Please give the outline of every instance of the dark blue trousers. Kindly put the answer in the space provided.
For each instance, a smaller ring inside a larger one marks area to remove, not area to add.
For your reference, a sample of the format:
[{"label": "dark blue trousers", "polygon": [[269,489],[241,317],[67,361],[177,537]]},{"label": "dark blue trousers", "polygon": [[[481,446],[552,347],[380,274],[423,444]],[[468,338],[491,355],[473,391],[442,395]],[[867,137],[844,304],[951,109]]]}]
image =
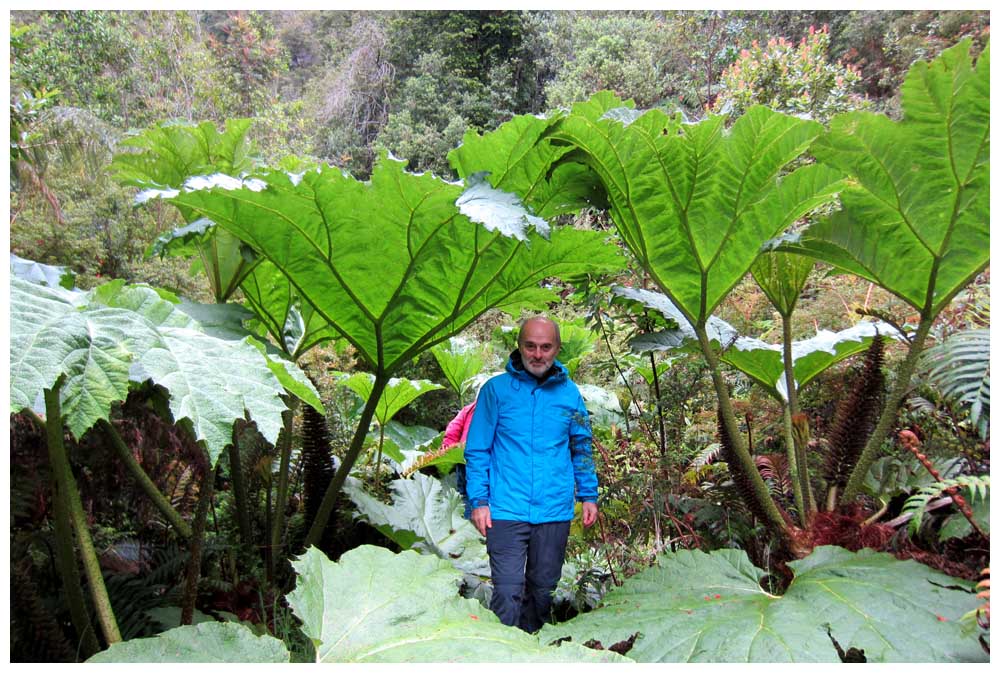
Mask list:
[{"label": "dark blue trousers", "polygon": [[487,549],[490,561],[493,589],[490,608],[504,624],[518,627],[530,633],[538,630],[550,617],[553,593],[560,579],[570,525],[569,521],[538,524],[493,519],[491,528],[487,529]]}]

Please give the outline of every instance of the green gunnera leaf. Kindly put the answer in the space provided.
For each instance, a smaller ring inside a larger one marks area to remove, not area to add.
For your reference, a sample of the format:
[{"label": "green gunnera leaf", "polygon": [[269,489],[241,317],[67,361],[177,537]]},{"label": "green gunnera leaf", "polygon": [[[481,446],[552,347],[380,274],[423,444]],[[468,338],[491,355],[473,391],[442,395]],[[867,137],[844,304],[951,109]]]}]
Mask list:
[{"label": "green gunnera leaf", "polygon": [[842,209],[804,231],[800,241],[787,245],[785,249],[803,252],[881,285],[932,319],[961,289],[988,265],[989,256],[989,132],[990,128],[989,45],[973,68],[967,40],[946,51],[931,63],[919,62],[912,67],[901,90],[903,118],[899,123],[879,114],[856,112],[834,117],[829,132],[817,140],[812,149],[819,161],[851,176],[841,195]]},{"label": "green gunnera leaf", "polygon": [[[389,372],[424,350],[460,331],[490,307],[513,310],[527,303],[536,306],[554,295],[539,285],[545,279],[585,271],[603,272],[620,266],[621,258],[614,246],[605,245],[603,234],[555,227],[547,241],[534,229],[524,228],[521,238],[506,235],[516,205],[496,191],[497,212],[503,221],[491,229],[472,221],[456,205],[465,192],[464,185],[446,182],[428,174],[416,175],[405,172],[404,163],[384,157],[374,168],[370,182],[362,183],[329,166],[294,175],[273,171],[235,185],[206,179],[200,188],[181,191],[170,201],[199,213],[246,242],[283,272],[302,299],[357,349],[360,356],[376,371]],[[490,193],[476,186],[477,218],[491,218]],[[530,213],[522,211],[523,223],[531,223]]]},{"label": "green gunnera leaf", "polygon": [[966,635],[958,619],[978,605],[970,582],[946,576],[914,561],[901,561],[888,554],[865,549],[856,553],[834,546],[821,546],[804,559],[787,563],[795,576],[783,595],[773,595],[760,586],[766,572],[752,565],[742,550],[720,550],[708,554],[694,549],[662,554],[655,566],[627,579],[622,587],[612,590],[597,609],[561,624],[546,625],[540,633],[543,642],[569,637],[575,644],[595,640],[606,645],[637,637],[628,655],[640,662],[840,662],[834,640],[846,652],[850,647],[862,650],[868,662],[986,662],[989,657],[974,638]]},{"label": "green gunnera leaf", "polygon": [[[579,208],[584,201],[556,177],[571,173],[575,184],[598,184],[624,243],[692,325],[703,325],[714,309],[747,272],[763,244],[811,210],[833,198],[840,185],[841,171],[812,164],[791,170],[791,165],[823,130],[820,124],[754,106],[727,131],[722,117],[711,117],[696,124],[684,124],[656,109],[640,113],[622,109],[626,104],[605,91],[569,111],[548,118],[520,117],[479,139],[468,135],[452,160],[463,174],[476,170],[487,170],[494,185],[515,192],[537,210],[553,203]],[[494,156],[499,147],[517,146],[508,163]],[[533,151],[524,147],[531,138],[536,138]]]}]

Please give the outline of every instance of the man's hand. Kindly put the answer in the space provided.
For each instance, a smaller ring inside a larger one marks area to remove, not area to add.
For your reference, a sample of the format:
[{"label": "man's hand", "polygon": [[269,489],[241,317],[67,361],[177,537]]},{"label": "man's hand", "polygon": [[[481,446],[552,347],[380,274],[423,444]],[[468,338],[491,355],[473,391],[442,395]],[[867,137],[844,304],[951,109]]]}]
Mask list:
[{"label": "man's hand", "polygon": [[584,527],[588,527],[594,524],[597,519],[598,513],[598,508],[596,503],[592,502],[582,502],[582,520]]},{"label": "man's hand", "polygon": [[471,515],[471,521],[481,535],[485,537],[487,534],[487,529],[492,527],[491,515],[489,506],[481,506],[483,507],[473,508]]}]

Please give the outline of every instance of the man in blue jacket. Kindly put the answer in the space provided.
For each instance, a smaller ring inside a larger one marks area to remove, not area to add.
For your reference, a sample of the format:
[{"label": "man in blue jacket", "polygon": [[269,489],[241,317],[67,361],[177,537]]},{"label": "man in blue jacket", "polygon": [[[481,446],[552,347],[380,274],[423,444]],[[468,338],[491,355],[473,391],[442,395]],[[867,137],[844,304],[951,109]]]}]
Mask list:
[{"label": "man in blue jacket", "polygon": [[591,437],[588,414],[578,388],[569,378],[566,368],[556,360],[561,344],[557,325],[546,317],[533,317],[522,323],[518,338],[518,349],[512,353],[504,373],[489,380],[481,389],[465,448],[468,499],[472,506],[471,521],[486,538],[493,584],[490,606],[504,624],[518,626],[529,633],[538,630],[550,615],[553,592],[559,580],[575,501],[582,501],[583,526],[591,526],[597,518],[597,479],[591,453]]}]

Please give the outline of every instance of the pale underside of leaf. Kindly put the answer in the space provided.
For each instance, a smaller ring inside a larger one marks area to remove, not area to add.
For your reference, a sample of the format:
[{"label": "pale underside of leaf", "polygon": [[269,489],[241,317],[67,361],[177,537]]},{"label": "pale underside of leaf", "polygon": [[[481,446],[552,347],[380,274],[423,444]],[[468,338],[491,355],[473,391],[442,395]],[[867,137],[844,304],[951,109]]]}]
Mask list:
[{"label": "pale underside of leaf", "polygon": [[315,643],[318,662],[486,662],[629,661],[611,652],[598,652],[567,643],[559,647],[546,647],[534,636],[500,624],[495,615],[474,600],[458,597],[457,588],[461,575],[444,560],[407,551],[397,555],[383,548],[364,546],[345,553],[336,565],[312,547],[293,564],[299,576],[295,591],[288,595],[288,602],[303,624],[303,631]]}]

